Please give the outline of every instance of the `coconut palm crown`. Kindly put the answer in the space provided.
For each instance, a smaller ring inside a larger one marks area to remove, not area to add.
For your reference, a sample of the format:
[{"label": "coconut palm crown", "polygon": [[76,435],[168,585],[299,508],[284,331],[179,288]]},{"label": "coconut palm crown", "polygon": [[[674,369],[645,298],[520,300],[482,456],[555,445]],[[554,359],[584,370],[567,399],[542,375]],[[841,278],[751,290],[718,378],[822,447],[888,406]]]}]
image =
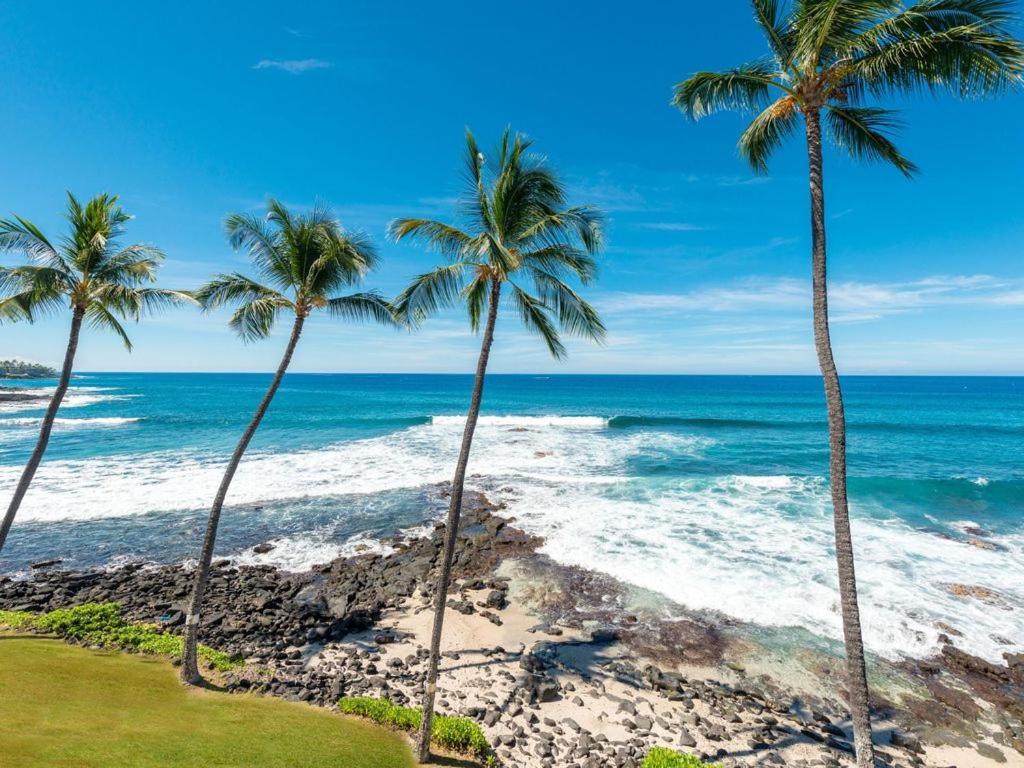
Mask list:
[{"label": "coconut palm crown", "polygon": [[897,0],[796,0],[792,4],[775,0],[752,0],[754,15],[766,37],[771,54],[725,72],[699,72],[675,87],[674,105],[695,120],[725,109],[757,114],[739,139],[739,151],[756,172],[766,172],[769,157],[797,128],[799,114],[815,115],[824,110],[832,140],[856,158],[890,163],[906,175],[915,173],[917,167],[898,150],[889,135],[900,124],[895,111],[865,103],[870,97],[947,88],[966,98],[997,92],[1020,83],[1024,62],[1024,49],[1008,30],[1014,19],[1013,3],[1003,0],[921,0],[908,6]]},{"label": "coconut palm crown", "polygon": [[378,257],[372,244],[363,234],[344,231],[328,209],[318,205],[305,214],[294,214],[277,200],[269,200],[267,215],[233,214],[226,219],[225,228],[231,247],[247,250],[262,282],[239,273],[218,275],[192,294],[205,310],[210,310],[226,305],[237,306],[228,324],[247,342],[267,337],[282,311],[304,318],[320,308],[341,319],[373,321],[393,325],[394,320],[390,304],[377,292],[360,292],[338,297],[332,295],[344,288],[355,285],[378,263]]},{"label": "coconut palm crown", "polygon": [[117,195],[99,194],[84,205],[69,191],[66,217],[70,225],[70,233],[54,244],[30,221],[19,216],[0,221],[0,251],[23,251],[33,263],[14,267],[0,267],[0,321],[33,320],[67,306],[91,326],[113,331],[130,351],[132,343],[121,321],[138,320],[145,312],[187,299],[185,293],[145,286],[154,281],[164,255],[157,247],[146,244],[121,245],[120,240],[131,217],[119,207]]},{"label": "coconut palm crown", "polygon": [[17,513],[45,453],[58,411],[70,384],[82,323],[114,331],[130,351],[133,345],[120,321],[139,318],[145,312],[168,304],[192,300],[184,293],[145,286],[154,281],[164,254],[152,245],[138,244],[123,246],[119,242],[131,217],[119,207],[116,196],[100,194],[83,205],[69,191],[67,216],[71,231],[55,245],[31,221],[18,216],[0,222],[0,251],[22,251],[32,263],[15,267],[0,267],[0,321],[30,321],[68,306],[72,312],[67,348],[58,381],[42,420],[36,445],[21,475],[0,526],[0,547],[2,551]]},{"label": "coconut palm crown", "polygon": [[[464,300],[474,332],[479,329],[492,290],[508,287],[508,299],[528,329],[540,335],[554,358],[563,358],[566,352],[559,331],[601,342],[606,330],[596,311],[566,282],[570,278],[588,285],[596,276],[595,253],[603,246],[603,221],[600,212],[588,206],[567,207],[565,188],[541,158],[529,153],[531,142],[523,136],[504,131],[492,173],[471,132],[466,133],[466,163],[467,191],[461,204],[464,229],[435,220],[406,218],[391,223],[390,234],[394,240],[418,239],[447,258],[450,262],[417,277],[394,302],[398,315],[416,323],[445,306]],[[524,280],[531,281],[532,291],[522,286]]]}]

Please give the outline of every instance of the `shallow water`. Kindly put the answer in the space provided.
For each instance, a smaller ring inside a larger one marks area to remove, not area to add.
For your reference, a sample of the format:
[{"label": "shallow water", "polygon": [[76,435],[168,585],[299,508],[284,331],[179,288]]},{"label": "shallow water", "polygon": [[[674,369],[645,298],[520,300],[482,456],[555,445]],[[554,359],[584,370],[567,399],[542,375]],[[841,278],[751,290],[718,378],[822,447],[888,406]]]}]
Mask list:
[{"label": "shallow water", "polygon": [[[545,552],[562,562],[595,568],[684,604],[775,627],[796,627],[826,638],[840,638],[827,481],[827,437],[820,383],[814,377],[702,377],[490,376],[471,466],[474,484],[508,504],[523,526],[546,537]],[[1024,472],[1018,459],[1024,436],[1024,378],[853,377],[844,381],[850,424],[850,490],[867,644],[884,656],[921,655],[936,648],[940,621],[961,629],[963,648],[993,659],[1024,646]],[[450,479],[471,381],[466,376],[318,375],[289,374],[232,487],[219,541],[222,554],[301,569],[423,523],[425,514],[442,511],[429,486]],[[68,565],[94,565],[134,558],[168,561],[193,557],[224,462],[270,378],[264,374],[88,374],[78,378],[59,419],[51,446],[0,560],[0,571],[24,570],[32,560],[63,556]],[[0,498],[8,496],[34,439],[41,408],[20,402],[0,404]],[[985,586],[997,594],[996,605],[949,594],[949,583]],[[251,545],[270,540],[277,546],[267,555],[252,555]]]}]

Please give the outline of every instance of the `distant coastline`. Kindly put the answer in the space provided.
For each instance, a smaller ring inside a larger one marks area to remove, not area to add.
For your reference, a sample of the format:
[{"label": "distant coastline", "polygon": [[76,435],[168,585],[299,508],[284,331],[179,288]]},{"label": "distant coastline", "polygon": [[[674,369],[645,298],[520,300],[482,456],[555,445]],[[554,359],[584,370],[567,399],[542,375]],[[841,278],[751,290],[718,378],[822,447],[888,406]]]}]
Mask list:
[{"label": "distant coastline", "polygon": [[18,380],[55,378],[58,374],[56,370],[45,365],[12,359],[0,360],[0,379],[14,379]]}]

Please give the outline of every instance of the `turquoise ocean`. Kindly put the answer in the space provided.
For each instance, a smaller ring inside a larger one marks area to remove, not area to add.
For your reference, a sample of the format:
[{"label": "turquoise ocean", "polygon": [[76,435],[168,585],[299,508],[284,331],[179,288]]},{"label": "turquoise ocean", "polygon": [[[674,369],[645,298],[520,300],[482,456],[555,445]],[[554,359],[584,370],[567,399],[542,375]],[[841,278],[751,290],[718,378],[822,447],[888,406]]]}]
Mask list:
[{"label": "turquoise ocean", "polygon": [[[816,377],[582,376],[490,375],[471,464],[471,484],[507,506],[523,527],[545,537],[544,551],[559,562],[597,569],[686,606],[772,627],[793,627],[830,640],[840,636],[827,477],[827,436],[821,385]],[[849,422],[850,493],[868,647],[889,659],[933,653],[945,623],[962,631],[961,647],[993,660],[1024,647],[1024,378],[854,377],[844,380]],[[471,381],[467,375],[288,375],[232,486],[219,540],[219,553],[245,563],[266,563],[297,570],[366,548],[384,550],[393,534],[421,535],[444,507],[431,489],[451,477]],[[194,557],[224,462],[270,379],[266,374],[89,373],[76,376],[44,461],[0,559],[0,573],[24,573],[33,561],[60,557],[69,568],[134,561],[171,562]],[[5,505],[35,438],[41,410],[36,403],[0,403],[0,499]],[[952,583],[990,589],[988,601],[952,595]],[[275,544],[270,553],[255,555],[251,548],[262,541]],[[52,380],[17,385],[52,390]]]}]

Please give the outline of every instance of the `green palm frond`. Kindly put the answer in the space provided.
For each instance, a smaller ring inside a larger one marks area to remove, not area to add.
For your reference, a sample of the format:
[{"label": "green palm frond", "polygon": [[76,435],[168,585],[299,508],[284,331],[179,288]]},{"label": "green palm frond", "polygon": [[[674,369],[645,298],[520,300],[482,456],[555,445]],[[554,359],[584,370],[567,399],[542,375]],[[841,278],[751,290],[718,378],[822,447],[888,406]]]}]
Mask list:
[{"label": "green palm frond", "polygon": [[784,19],[780,18],[780,7],[779,0],[752,0],[756,20],[765,34],[776,60],[778,67],[784,70],[788,70],[792,62],[795,42],[792,31]]},{"label": "green palm frond", "polygon": [[192,293],[165,289],[138,287],[131,285],[109,284],[100,284],[91,293],[92,303],[98,304],[122,317],[137,320],[146,314],[152,314],[185,303],[198,304]]},{"label": "green palm frond", "polygon": [[51,268],[66,272],[70,271],[70,267],[59,252],[33,223],[19,216],[15,216],[10,220],[0,220],[0,251],[22,251],[32,260]]},{"label": "green palm frond", "polygon": [[457,301],[465,279],[465,271],[471,266],[463,261],[453,264],[441,266],[430,272],[417,276],[412,282],[394,301],[395,315],[404,322],[415,325],[442,308],[450,306]]},{"label": "green palm frond", "polygon": [[897,0],[797,0],[793,14],[793,28],[795,32],[795,56],[805,71],[841,51],[847,50],[853,41],[870,25],[882,15],[897,12],[902,4]]},{"label": "green palm frond", "polygon": [[225,230],[230,246],[236,250],[246,249],[258,271],[280,289],[293,289],[301,283],[301,276],[295,272],[293,262],[287,258],[278,235],[271,227],[268,219],[245,213],[235,213],[225,217]]},{"label": "green palm frond", "polygon": [[768,168],[767,162],[772,153],[792,134],[796,127],[798,114],[790,96],[784,96],[765,109],[751,122],[739,139],[738,148],[742,157],[747,160],[756,173],[767,173]]},{"label": "green palm frond", "polygon": [[557,276],[542,269],[533,269],[531,273],[541,301],[545,306],[550,307],[558,318],[560,326],[571,335],[602,343],[606,336],[606,329],[597,311],[568,285]]},{"label": "green palm frond", "polygon": [[1011,16],[1009,4],[998,0],[924,0],[868,29],[850,44],[850,62],[844,65],[847,76],[863,87],[879,95],[925,89],[948,88],[964,97],[996,92],[1020,84],[1024,70],[1024,47],[1007,31]]},{"label": "green palm frond", "polygon": [[586,286],[591,283],[597,278],[597,265],[595,260],[587,251],[568,244],[553,244],[522,254],[522,263],[529,268],[540,268],[560,277],[570,274]]},{"label": "green palm frond", "polygon": [[763,60],[749,63],[735,69],[719,73],[713,72],[699,72],[675,86],[673,104],[692,119],[697,120],[716,112],[732,110],[750,112],[759,111],[767,104],[772,87],[786,89],[777,80],[773,62]]},{"label": "green palm frond", "polygon": [[239,273],[218,275],[198,289],[191,293],[193,297],[206,312],[225,305],[243,303],[259,299],[274,297],[285,299],[282,295],[270,288],[262,285]]},{"label": "green palm frond", "polygon": [[899,125],[892,111],[878,108],[829,106],[827,115],[829,127],[836,143],[856,158],[890,163],[907,176],[911,176],[917,171],[917,167],[900,153],[893,143],[885,134]]},{"label": "green palm frond", "polygon": [[24,321],[34,322],[32,295],[26,292],[17,294],[11,295],[0,299],[0,323]]},{"label": "green palm frond", "polygon": [[384,325],[399,326],[403,324],[396,318],[395,308],[382,296],[375,292],[364,292],[331,299],[327,302],[328,312],[333,316],[347,320],[361,322],[374,322]]},{"label": "green palm frond", "polygon": [[525,244],[559,245],[580,242],[589,253],[595,253],[603,248],[604,215],[598,210],[589,206],[578,206],[561,211],[543,212],[526,226],[516,239]]},{"label": "green palm frond", "polygon": [[91,327],[101,330],[110,330],[120,338],[126,349],[130,352],[133,348],[131,340],[113,312],[101,303],[92,303],[85,311],[85,318]]},{"label": "green palm frond", "polygon": [[510,283],[512,291],[510,298],[513,305],[518,311],[521,320],[527,329],[541,336],[551,355],[556,359],[563,359],[566,354],[566,349],[560,340],[557,329],[549,316],[550,308],[541,300],[532,296],[514,283]]},{"label": "green palm frond", "polygon": [[388,231],[389,237],[396,242],[406,239],[418,240],[449,259],[463,258],[471,250],[473,238],[457,228],[442,222],[424,219],[396,219],[389,224]]},{"label": "green palm frond", "polygon": [[293,307],[292,303],[278,294],[254,298],[244,303],[232,314],[228,324],[246,343],[264,338],[269,335],[280,312]]},{"label": "green palm frond", "polygon": [[486,274],[478,273],[476,277],[466,285],[462,292],[462,297],[466,304],[468,312],[471,328],[474,332],[478,331],[482,322],[489,294],[493,284]]},{"label": "green palm frond", "polygon": [[157,272],[165,258],[164,253],[157,247],[146,244],[133,244],[103,259],[92,275],[93,279],[106,282],[121,282],[134,285],[155,281]]}]

